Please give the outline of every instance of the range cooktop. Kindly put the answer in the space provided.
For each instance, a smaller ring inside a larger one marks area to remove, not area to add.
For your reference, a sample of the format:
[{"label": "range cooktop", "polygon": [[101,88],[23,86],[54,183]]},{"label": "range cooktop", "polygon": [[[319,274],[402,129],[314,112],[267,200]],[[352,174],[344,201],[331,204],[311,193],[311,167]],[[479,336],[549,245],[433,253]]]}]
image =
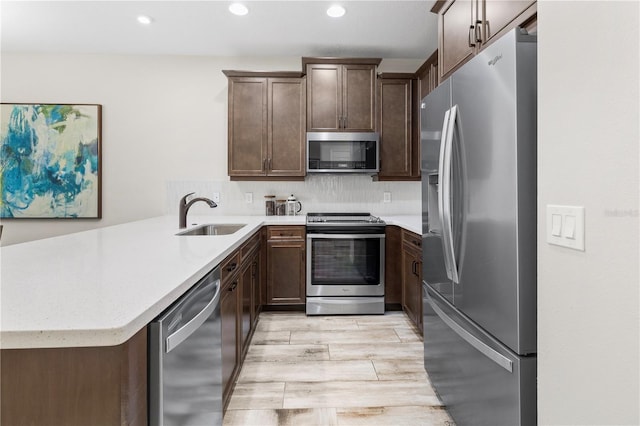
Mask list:
[{"label": "range cooktop", "polygon": [[384,225],[384,221],[378,217],[374,216],[369,213],[346,213],[334,212],[330,213],[307,213],[307,224],[321,224],[323,223],[336,225],[343,224],[347,225],[360,224],[380,224]]}]

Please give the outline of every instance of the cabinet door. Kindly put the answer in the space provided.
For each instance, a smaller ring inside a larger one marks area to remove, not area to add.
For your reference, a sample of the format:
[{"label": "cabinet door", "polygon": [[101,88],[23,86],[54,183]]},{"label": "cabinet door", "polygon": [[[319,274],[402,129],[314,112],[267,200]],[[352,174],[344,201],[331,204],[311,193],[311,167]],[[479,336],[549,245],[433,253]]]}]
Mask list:
[{"label": "cabinet door", "polygon": [[241,303],[240,318],[240,342],[241,354],[247,349],[248,339],[251,329],[251,319],[252,301],[253,269],[252,262],[248,261],[243,264],[240,276],[240,282],[239,286],[241,287],[240,296]]},{"label": "cabinet door", "polygon": [[421,264],[420,253],[404,245],[402,252],[403,278],[403,307],[408,316],[414,323],[419,330],[421,330],[422,318],[421,270]]},{"label": "cabinet door", "polygon": [[379,178],[406,177],[412,177],[413,142],[412,137],[412,79],[388,79],[380,78],[378,89],[379,106],[378,129],[380,133],[380,150],[381,166],[379,174]]},{"label": "cabinet door", "polygon": [[[477,0],[454,0],[444,7],[439,18],[439,49],[440,79],[441,79],[459,65],[465,62],[474,55],[476,49],[475,45],[475,41],[476,36],[474,31],[469,27],[475,24],[476,17]],[[470,42],[474,45],[470,47]]]},{"label": "cabinet door", "polygon": [[302,304],[306,303],[305,294],[305,244],[304,240],[270,240],[267,244],[268,275],[267,282],[267,304],[273,305],[284,304]]},{"label": "cabinet door", "polygon": [[268,78],[268,159],[267,163],[268,175],[273,176],[304,176],[306,172],[305,162],[306,122],[306,80],[302,78]]},{"label": "cabinet door", "polygon": [[375,131],[375,105],[376,99],[375,94],[376,84],[375,65],[342,65],[342,128],[351,131]]},{"label": "cabinet door", "polygon": [[513,21],[536,1],[528,0],[524,1],[514,0],[507,1],[503,0],[499,1],[493,0],[488,1],[484,0],[482,3],[483,7],[483,20],[482,29],[483,35],[482,39],[484,44],[488,43],[496,35],[502,30],[508,27],[514,27],[515,25],[509,25]]},{"label": "cabinet door", "polygon": [[309,64],[307,67],[307,83],[308,87],[307,108],[307,131],[317,131],[338,130],[341,126],[342,105],[341,70],[341,65],[331,64]]},{"label": "cabinet door", "polygon": [[264,176],[266,171],[267,147],[267,78],[235,77],[229,79],[228,138],[228,176]]},{"label": "cabinet door", "polygon": [[402,304],[402,289],[403,275],[401,248],[402,248],[401,231],[399,227],[395,226],[386,226],[385,233],[385,304]]},{"label": "cabinet door", "polygon": [[252,303],[251,308],[251,327],[255,328],[260,310],[262,297],[261,296],[261,287],[262,289],[261,276],[262,250],[259,248],[255,253],[251,261],[252,271],[252,281],[251,288],[252,294],[251,299]]},{"label": "cabinet door", "polygon": [[238,287],[238,281],[236,277],[224,290],[221,299],[220,309],[222,332],[222,381],[223,385],[225,406],[229,398],[236,367],[239,361],[238,342],[238,317],[239,303],[238,296],[239,292]]}]

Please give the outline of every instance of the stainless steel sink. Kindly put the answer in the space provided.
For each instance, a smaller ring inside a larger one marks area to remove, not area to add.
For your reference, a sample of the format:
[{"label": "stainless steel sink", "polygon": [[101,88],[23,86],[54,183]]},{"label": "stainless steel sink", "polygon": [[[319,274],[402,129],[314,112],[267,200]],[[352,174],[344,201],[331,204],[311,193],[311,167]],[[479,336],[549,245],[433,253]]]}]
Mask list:
[{"label": "stainless steel sink", "polygon": [[182,236],[216,236],[233,234],[245,226],[247,224],[204,224],[188,230],[181,232],[175,235]]}]

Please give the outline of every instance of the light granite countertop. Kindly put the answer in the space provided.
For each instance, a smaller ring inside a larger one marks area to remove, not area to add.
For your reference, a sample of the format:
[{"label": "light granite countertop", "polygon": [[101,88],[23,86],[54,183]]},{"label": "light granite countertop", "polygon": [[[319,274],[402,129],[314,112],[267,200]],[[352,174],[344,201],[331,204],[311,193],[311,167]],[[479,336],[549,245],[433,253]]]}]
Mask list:
[{"label": "light granite countertop", "polygon": [[[1,248],[0,317],[0,347],[4,349],[13,348],[40,348],[106,346],[118,345],[126,341],[168,307],[208,272],[264,225],[305,225],[306,216],[198,216],[189,218],[190,227],[197,223],[247,223],[245,227],[230,235],[210,237],[194,236],[188,237],[175,235],[178,231],[176,216],[164,216],[113,226],[8,246]],[[416,216],[391,216],[382,218],[390,225],[396,225],[420,234],[420,218]]]}]

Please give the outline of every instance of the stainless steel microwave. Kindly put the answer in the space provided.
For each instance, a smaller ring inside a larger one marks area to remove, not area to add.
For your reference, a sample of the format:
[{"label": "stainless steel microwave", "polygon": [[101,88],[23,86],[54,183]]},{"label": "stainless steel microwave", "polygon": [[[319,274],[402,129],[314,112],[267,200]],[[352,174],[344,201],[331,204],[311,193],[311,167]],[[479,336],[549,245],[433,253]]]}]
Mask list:
[{"label": "stainless steel microwave", "polygon": [[307,132],[307,173],[379,173],[379,134],[375,132]]}]

